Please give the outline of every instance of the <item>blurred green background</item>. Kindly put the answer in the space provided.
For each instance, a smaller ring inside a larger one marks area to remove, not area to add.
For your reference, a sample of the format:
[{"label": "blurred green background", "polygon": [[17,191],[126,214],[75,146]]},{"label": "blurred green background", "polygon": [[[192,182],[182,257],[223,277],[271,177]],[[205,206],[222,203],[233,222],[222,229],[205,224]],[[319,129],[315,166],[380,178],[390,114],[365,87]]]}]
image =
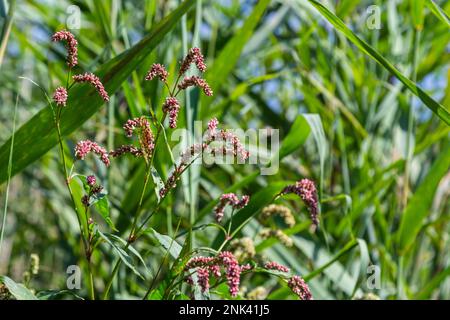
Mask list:
[{"label": "blurred green background", "polygon": [[[179,126],[191,128],[193,119],[206,121],[214,116],[228,128],[279,128],[281,141],[287,136],[294,122],[311,127],[308,139],[282,160],[277,175],[259,176],[256,165],[222,165],[192,169],[150,225],[159,232],[173,236],[179,219],[183,230],[213,221],[211,202],[236,182],[238,193],[254,195],[268,186],[307,177],[317,182],[321,191],[321,229],[316,233],[310,233],[307,209],[296,198],[280,201],[295,213],[296,225],[285,232],[295,241],[291,248],[273,240],[261,240],[254,236],[262,223],[256,216],[238,235],[253,237],[258,255],[285,264],[306,278],[316,299],[342,299],[359,298],[370,292],[384,299],[450,299],[450,200],[450,128],[383,66],[366,54],[337,29],[307,0],[262,1],[196,0],[188,11],[126,78],[110,101],[90,117],[88,101],[76,112],[90,119],[66,137],[67,153],[71,152],[76,141],[89,138],[111,148],[126,142],[121,126],[130,117],[158,110],[167,93],[157,81],[143,83],[143,77],[153,62],[163,63],[173,75],[180,60],[190,47],[200,46],[209,69],[206,76],[215,93],[213,98],[201,97],[195,89],[184,97]],[[18,94],[16,129],[47,106],[42,91],[22,76],[31,79],[50,92],[65,80],[65,49],[51,42],[50,37],[57,30],[68,28],[79,41],[79,65],[76,72],[92,71],[131,47],[152,31],[154,26],[180,5],[181,1],[119,1],[11,1],[1,0],[0,23],[2,34],[0,52],[0,145],[6,144],[13,130],[14,108]],[[40,256],[40,270],[29,285],[36,290],[65,288],[67,266],[79,263],[79,231],[66,189],[56,146],[10,179],[8,199],[6,177],[1,178],[0,193],[3,239],[0,257],[0,272],[20,282],[33,252]],[[341,19],[350,29],[448,110],[450,105],[449,38],[449,1],[365,0],[320,1]],[[106,170],[92,159],[77,165],[77,171],[84,174],[95,173],[108,191],[113,220],[124,238],[142,187],[143,163],[123,157]],[[129,269],[122,268],[114,288],[114,298],[140,298],[150,283],[138,279]],[[263,285],[269,292],[269,298],[290,299],[294,297],[278,280],[257,274],[242,280],[248,291]],[[104,245],[94,258],[96,286],[100,291],[115,259],[114,252]],[[165,253],[150,235],[137,246],[151,272],[155,273]],[[210,246],[218,230],[209,228],[195,231],[195,246]],[[167,177],[171,167],[170,155],[158,151],[155,166],[163,177]],[[155,196],[149,191],[143,203],[147,211],[154,205]],[[367,281],[375,269],[380,286],[374,289]],[[30,131],[31,145],[39,145],[42,137]],[[2,176],[9,162],[1,160]],[[301,140],[301,129],[290,137]]]}]

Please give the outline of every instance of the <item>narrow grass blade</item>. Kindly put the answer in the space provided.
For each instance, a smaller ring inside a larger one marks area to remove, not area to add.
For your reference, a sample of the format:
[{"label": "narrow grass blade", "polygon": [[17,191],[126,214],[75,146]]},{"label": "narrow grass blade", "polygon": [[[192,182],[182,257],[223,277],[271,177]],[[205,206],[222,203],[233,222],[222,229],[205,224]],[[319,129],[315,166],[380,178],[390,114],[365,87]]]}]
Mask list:
[{"label": "narrow grass blade", "polygon": [[391,63],[366,42],[360,38],[347,27],[342,20],[321,4],[314,0],[308,0],[320,13],[328,21],[339,31],[343,33],[347,38],[361,50],[398,78],[403,84],[427,106],[431,110],[447,124],[450,125],[450,113],[446,108],[431,97],[415,83],[405,76]]}]

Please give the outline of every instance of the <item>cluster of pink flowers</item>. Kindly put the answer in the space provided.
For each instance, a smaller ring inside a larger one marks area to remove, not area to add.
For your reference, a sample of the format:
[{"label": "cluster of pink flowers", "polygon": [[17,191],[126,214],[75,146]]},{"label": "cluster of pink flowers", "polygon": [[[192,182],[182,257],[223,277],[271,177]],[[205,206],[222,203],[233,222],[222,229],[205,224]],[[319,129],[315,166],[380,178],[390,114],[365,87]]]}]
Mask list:
[{"label": "cluster of pink flowers", "polygon": [[130,154],[136,157],[140,157],[143,156],[142,151],[138,148],[132,145],[123,145],[111,151],[110,150],[109,155],[114,158],[119,157],[125,154]]},{"label": "cluster of pink flowers", "polygon": [[319,211],[318,202],[317,190],[315,186],[314,182],[308,179],[301,179],[303,180],[297,181],[295,185],[290,185],[284,188],[282,192],[283,194],[294,193],[299,196],[308,208],[313,225],[317,227],[319,224],[319,220],[318,215]]},{"label": "cluster of pink flowers", "polygon": [[148,80],[152,80],[156,77],[158,77],[162,82],[166,82],[167,81],[168,73],[163,65],[159,64],[153,64],[151,68],[147,73],[145,77],[145,80],[150,81]]},{"label": "cluster of pink flowers", "polygon": [[290,270],[289,268],[278,263],[274,261],[270,262],[265,263],[264,268],[270,270],[276,270],[278,271],[287,273],[291,271]]},{"label": "cluster of pink flowers", "polygon": [[68,52],[67,61],[68,66],[72,68],[72,67],[76,66],[78,62],[77,53],[77,47],[78,43],[73,34],[68,31],[64,30],[56,32],[51,38],[53,42],[61,41],[65,41]]},{"label": "cluster of pink flowers", "polygon": [[184,90],[192,86],[196,86],[202,89],[205,95],[209,96],[213,96],[213,92],[207,82],[203,79],[196,76],[193,76],[189,77],[185,77],[182,82],[178,85],[179,90]]},{"label": "cluster of pink flowers", "polygon": [[[187,263],[185,269],[186,271],[190,269],[197,268],[197,282],[204,292],[209,289],[209,280],[210,274],[217,278],[221,276],[220,270],[222,266],[225,270],[225,275],[231,296],[233,297],[237,296],[239,289],[241,272],[252,269],[250,265],[240,266],[237,260],[232,253],[228,251],[220,252],[216,257],[194,257]],[[192,279],[188,277],[188,283],[192,283]]]},{"label": "cluster of pink flowers", "polygon": [[239,198],[233,193],[229,193],[227,194],[223,194],[220,198],[220,200],[218,204],[214,209],[216,221],[220,223],[223,218],[224,214],[225,206],[229,205],[233,207],[233,209],[241,209],[247,205],[249,201],[249,196],[247,195],[242,196],[242,197],[239,201]]},{"label": "cluster of pink flowers", "polygon": [[85,160],[84,159],[88,153],[93,152],[100,157],[100,160],[108,167],[110,164],[108,153],[105,148],[102,147],[96,143],[89,140],[84,140],[78,142],[75,147],[75,155],[78,159],[83,160]]},{"label": "cluster of pink flowers", "polygon": [[103,190],[103,186],[100,186],[102,185],[96,183],[96,179],[94,175],[90,175],[86,177],[86,182],[89,188],[88,191],[87,189],[88,194],[84,195],[81,199],[82,204],[87,207],[90,205],[90,198],[97,195]]},{"label": "cluster of pink flowers", "polygon": [[68,95],[67,90],[63,87],[58,87],[55,91],[53,95],[53,100],[57,105],[62,107],[66,106]]},{"label": "cluster of pink flowers", "polygon": [[86,181],[87,179],[87,184],[91,187],[93,187],[96,183],[96,177],[92,175],[88,175],[90,176],[87,176]]},{"label": "cluster of pink flowers", "polygon": [[138,138],[139,136],[140,149],[132,145],[124,145],[110,152],[110,156],[116,157],[120,156],[126,153],[129,153],[136,157],[144,156],[147,160],[151,157],[155,144],[154,137],[148,119],[143,116],[141,117],[127,120],[123,127],[126,136],[131,137],[136,129],[139,129]]},{"label": "cluster of pink flowers", "polygon": [[98,77],[92,73],[90,73],[86,72],[86,73],[78,75],[73,75],[73,80],[76,82],[82,83],[87,82],[94,86],[97,91],[104,101],[107,102],[109,101],[109,96],[104,87],[102,83]]},{"label": "cluster of pink flowers", "polygon": [[182,75],[186,73],[192,63],[195,63],[198,70],[202,72],[206,72],[206,66],[204,62],[204,58],[199,48],[195,47],[190,49],[188,53],[182,62],[181,65],[179,72],[179,75]]},{"label": "cluster of pink flowers", "polygon": [[170,190],[176,187],[176,184],[180,177],[186,167],[186,163],[180,163],[180,165],[175,165],[174,171],[171,174],[164,185],[164,187],[160,189],[159,194],[161,198],[163,198],[167,195]]},{"label": "cluster of pink flowers", "polygon": [[297,275],[293,275],[288,281],[288,285],[291,290],[299,297],[303,300],[313,300],[313,298],[310,290],[308,286],[304,280],[299,276]]},{"label": "cluster of pink flowers", "polygon": [[[67,62],[70,68],[76,66],[78,62],[77,53],[77,41],[72,33],[66,30],[62,30],[55,33],[52,37],[52,41],[64,41],[68,44],[66,46],[68,51]],[[74,82],[88,82],[92,84],[96,89],[104,101],[109,101],[109,96],[99,78],[95,75],[91,73],[84,73],[86,74],[74,75],[73,78]],[[66,106],[67,101],[68,97],[68,89],[60,86],[55,91],[53,95],[53,100],[56,104],[58,106],[62,107]]]},{"label": "cluster of pink flowers", "polygon": [[164,104],[163,105],[163,112],[168,113],[169,115],[169,127],[173,129],[174,128],[176,128],[177,124],[177,120],[180,107],[178,100],[174,97],[167,97]]},{"label": "cluster of pink flowers", "polygon": [[218,154],[225,155],[229,154],[239,158],[243,161],[247,160],[250,154],[244,147],[239,138],[232,132],[228,130],[220,130],[217,128],[218,124],[218,121],[215,117],[208,122],[208,130],[206,135],[206,139],[208,143],[213,141],[222,143],[221,147],[214,147],[210,148],[210,151],[213,155]]},{"label": "cluster of pink flowers", "polygon": [[[169,97],[166,100],[163,106],[163,111],[165,114],[169,113],[169,125],[171,129],[176,128],[178,115],[180,109],[180,105],[176,97],[180,90],[184,90],[191,86],[197,86],[201,88],[206,95],[210,96],[214,95],[210,87],[206,81],[196,76],[185,77],[179,85],[178,81],[182,75],[186,73],[192,63],[196,64],[198,70],[202,72],[206,72],[206,67],[203,56],[201,53],[199,48],[191,48],[188,53],[181,63],[179,72],[179,76],[176,82],[175,86],[178,84],[178,90],[177,92],[171,92]],[[167,84],[168,73],[164,66],[156,63],[152,65],[151,69],[147,73],[144,80],[152,80],[157,77],[163,82]],[[174,91],[177,86],[172,89]]]}]

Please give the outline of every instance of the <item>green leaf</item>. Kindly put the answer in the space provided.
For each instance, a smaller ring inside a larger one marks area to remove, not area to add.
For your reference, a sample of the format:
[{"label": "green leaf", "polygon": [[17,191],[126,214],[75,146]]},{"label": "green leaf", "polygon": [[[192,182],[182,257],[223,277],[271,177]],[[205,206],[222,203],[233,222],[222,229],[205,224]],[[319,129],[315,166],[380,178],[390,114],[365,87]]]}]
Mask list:
[{"label": "green leaf", "polygon": [[174,259],[177,259],[180,255],[182,248],[180,244],[179,244],[173,239],[169,236],[161,234],[156,231],[152,228],[149,229],[158,241],[165,249],[169,251],[169,252]]},{"label": "green leaf", "polygon": [[42,291],[38,292],[36,296],[37,296],[39,300],[58,300],[65,296],[70,296],[76,299],[77,300],[83,300],[85,299],[76,294],[72,291],[68,290],[44,290],[46,291]]},{"label": "green leaf", "polygon": [[404,254],[414,243],[417,236],[420,230],[424,224],[424,220],[429,213],[429,210],[432,204],[436,190],[442,178],[449,172],[450,164],[450,144],[448,141],[446,145],[436,160],[435,160],[428,173],[419,186],[412,197],[409,201],[407,206],[403,213],[398,234],[398,241],[400,254]]},{"label": "green leaf", "polygon": [[[122,53],[101,66],[94,72],[102,81],[107,92],[112,95],[120,88],[122,84],[172,29],[193,4],[196,0],[186,0],[174,11],[151,29],[148,35],[131,48]],[[42,156],[58,143],[57,137],[53,122],[53,115],[51,109],[47,107],[39,112],[16,132],[14,143],[14,160],[12,170],[13,175],[17,173]],[[90,85],[77,85],[71,89],[67,107],[62,114],[61,129],[63,135],[67,136],[79,127],[97,112],[103,106],[103,101]],[[10,138],[0,149],[0,163],[7,163],[11,142]],[[7,180],[7,166],[0,166],[0,184]],[[39,143],[36,143],[36,137],[39,137]]]},{"label": "green leaf", "polygon": [[94,205],[96,209],[100,214],[108,225],[113,231],[118,231],[114,225],[110,217],[110,209],[108,199],[106,195],[94,202]]},{"label": "green leaf", "polygon": [[27,288],[22,284],[16,282],[10,278],[6,276],[0,276],[0,283],[3,283],[8,289],[11,294],[18,300],[38,300],[34,294]]},{"label": "green leaf", "polygon": [[118,245],[113,241],[110,238],[111,235],[98,231],[98,233],[102,239],[103,239],[112,247],[124,264],[128,267],[138,276],[142,279],[145,280],[145,278],[137,269],[132,258],[129,255],[122,247]]},{"label": "green leaf", "polygon": [[310,133],[310,126],[306,118],[302,115],[296,116],[296,118],[290,129],[288,134],[284,138],[281,145],[279,152],[279,156],[280,160],[290,154],[299,149],[306,141]]},{"label": "green leaf", "polygon": [[154,183],[154,187],[155,193],[159,204],[160,198],[160,190],[164,188],[164,183],[161,178],[157,170],[152,165],[151,170],[151,175]]},{"label": "green leaf", "polygon": [[437,102],[424,91],[415,83],[405,76],[391,63],[366,42],[360,38],[347,27],[341,19],[320,3],[314,0],[308,0],[321,14],[329,22],[339,31],[343,33],[347,38],[361,50],[398,78],[402,83],[430,109],[448,125],[450,125],[450,113],[444,106]]},{"label": "green leaf", "polygon": [[446,13],[432,0],[426,0],[425,3],[432,13],[442,22],[448,26],[446,27],[450,27],[450,19]]}]

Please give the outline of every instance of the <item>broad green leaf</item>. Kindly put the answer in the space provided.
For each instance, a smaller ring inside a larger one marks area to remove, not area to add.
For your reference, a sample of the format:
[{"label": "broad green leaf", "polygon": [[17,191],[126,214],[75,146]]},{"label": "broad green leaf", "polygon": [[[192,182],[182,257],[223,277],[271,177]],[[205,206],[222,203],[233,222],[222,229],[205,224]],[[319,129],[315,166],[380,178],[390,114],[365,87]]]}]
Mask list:
[{"label": "broad green leaf", "polygon": [[299,149],[306,141],[311,131],[310,126],[307,120],[303,115],[297,116],[288,133],[284,138],[281,145],[279,152],[279,156],[280,160],[290,154]]},{"label": "broad green leaf", "polygon": [[11,294],[18,300],[38,300],[34,294],[27,288],[22,284],[16,282],[10,278],[6,276],[0,276],[0,283],[3,283],[8,289]]},{"label": "broad green leaf", "polygon": [[122,247],[118,245],[112,239],[111,240],[109,235],[98,231],[98,233],[102,239],[104,239],[114,250],[125,265],[129,268],[138,276],[142,279],[145,280],[144,276],[139,272],[134,264],[133,260],[129,255]]},{"label": "broad green leaf", "polygon": [[398,233],[398,241],[400,254],[404,254],[411,246],[414,242],[420,230],[424,224],[424,220],[429,214],[436,190],[442,178],[449,172],[450,164],[450,144],[448,141],[447,143],[436,160],[435,160],[428,173],[414,193],[402,215],[400,226]]},{"label": "broad green leaf", "polygon": [[320,3],[314,0],[308,0],[320,13],[320,14],[338,30],[344,34],[347,38],[361,50],[398,78],[402,83],[430,109],[448,125],[450,125],[450,113],[444,106],[437,102],[424,91],[415,83],[401,73],[397,68],[370,45],[360,38],[347,27],[341,19]]},{"label": "broad green leaf", "polygon": [[[180,19],[195,2],[195,0],[186,0],[174,11],[151,29],[148,35],[131,48],[101,66],[94,72],[102,81],[107,92],[112,95],[120,88],[122,84],[161,41],[167,33],[171,31]],[[16,132],[14,143],[14,159],[12,171],[13,175],[19,172],[43,155],[58,143],[57,137],[53,122],[53,115],[50,108],[46,107],[39,112]],[[90,85],[78,85],[71,88],[67,107],[62,114],[61,129],[63,135],[67,136],[83,124],[103,106],[103,101]],[[10,138],[0,149],[0,163],[7,163],[11,142]],[[7,167],[3,165],[0,169],[0,184],[7,180]],[[36,143],[36,137],[39,137],[39,143]]]},{"label": "broad green leaf", "polygon": [[113,231],[118,231],[114,225],[110,217],[110,210],[109,203],[106,195],[94,203],[94,205],[96,209],[100,214],[108,225]]},{"label": "broad green leaf", "polygon": [[158,204],[160,200],[160,190],[164,188],[164,183],[161,178],[157,170],[152,165],[151,170],[151,174],[154,184],[154,188],[155,194],[157,198]]},{"label": "broad green leaf", "polygon": [[152,233],[161,245],[167,250],[168,250],[171,255],[174,259],[177,259],[180,255],[182,248],[180,244],[179,244],[173,239],[169,236],[161,234],[156,231],[152,228],[150,228],[151,233]]}]

